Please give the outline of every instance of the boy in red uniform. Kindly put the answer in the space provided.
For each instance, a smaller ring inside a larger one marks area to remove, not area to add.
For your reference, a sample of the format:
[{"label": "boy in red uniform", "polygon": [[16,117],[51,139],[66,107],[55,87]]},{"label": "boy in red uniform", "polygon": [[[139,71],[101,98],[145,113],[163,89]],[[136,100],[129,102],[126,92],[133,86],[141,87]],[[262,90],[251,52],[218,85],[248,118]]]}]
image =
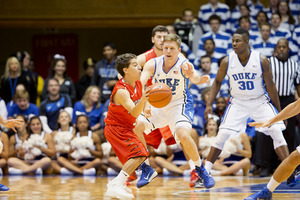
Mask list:
[{"label": "boy in red uniform", "polygon": [[[148,89],[142,95],[142,86],[140,81],[141,71],[141,67],[138,63],[135,55],[127,53],[117,57],[115,64],[118,72],[123,78],[118,81],[114,88],[110,98],[111,101],[105,122],[106,124],[104,132],[106,138],[110,143],[114,151],[123,165],[123,167],[117,177],[107,184],[108,190],[107,188],[106,196],[118,198],[134,198],[131,190],[126,185],[126,181],[129,176],[147,157],[149,153],[147,151],[144,145],[133,131],[136,124],[136,119],[141,113],[148,98]],[[149,178],[150,181],[158,175],[149,165],[149,167],[154,171]]]}]

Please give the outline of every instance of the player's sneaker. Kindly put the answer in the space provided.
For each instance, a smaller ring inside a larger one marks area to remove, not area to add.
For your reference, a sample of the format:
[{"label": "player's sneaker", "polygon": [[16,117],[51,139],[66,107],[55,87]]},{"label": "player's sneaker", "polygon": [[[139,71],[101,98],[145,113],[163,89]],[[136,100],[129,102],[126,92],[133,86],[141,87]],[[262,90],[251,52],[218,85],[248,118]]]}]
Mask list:
[{"label": "player's sneaker", "polygon": [[196,170],[197,169],[193,169],[190,173],[190,187],[194,187],[195,182],[199,179],[199,177]]},{"label": "player's sneaker", "polygon": [[0,184],[0,191],[8,191],[10,189],[8,187],[2,184]]},{"label": "player's sneaker", "polygon": [[199,179],[194,183],[194,188],[204,188],[203,180],[201,178],[197,178]]},{"label": "player's sneaker", "polygon": [[202,163],[201,167],[196,166],[196,170],[199,176],[203,181],[203,183],[205,187],[206,188],[210,188],[214,186],[215,184],[215,182],[213,178],[206,170],[203,165]]},{"label": "player's sneaker", "polygon": [[261,199],[266,200],[272,200],[272,191],[271,193],[267,187],[264,187],[261,191],[247,197],[245,200],[257,200]]},{"label": "player's sneaker", "polygon": [[141,166],[142,170],[142,174],[140,178],[137,183],[137,187],[140,188],[146,185],[155,178],[158,174],[151,166],[147,165],[144,162]]},{"label": "player's sneaker", "polygon": [[131,190],[125,185],[123,185],[115,183],[107,184],[107,186],[108,188],[106,193],[105,196],[113,198],[134,198],[134,195],[133,195]]}]

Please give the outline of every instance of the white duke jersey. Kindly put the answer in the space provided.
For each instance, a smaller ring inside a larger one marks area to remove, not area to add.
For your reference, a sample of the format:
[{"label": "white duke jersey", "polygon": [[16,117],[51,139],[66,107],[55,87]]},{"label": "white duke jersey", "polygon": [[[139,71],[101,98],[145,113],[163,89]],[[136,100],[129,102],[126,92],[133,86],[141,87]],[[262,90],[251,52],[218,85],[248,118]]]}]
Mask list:
[{"label": "white duke jersey", "polygon": [[179,56],[177,61],[173,67],[167,72],[166,73],[163,69],[164,61],[164,56],[159,56],[161,57],[154,58],[155,62],[155,69],[154,73],[152,77],[152,83],[158,83],[158,82],[167,84],[171,89],[172,91],[172,102],[177,101],[175,100],[181,101],[178,99],[182,99],[182,103],[186,103],[187,98],[192,99],[192,97],[189,92],[188,86],[189,80],[183,76],[181,67],[180,67],[185,61],[189,61],[187,59],[180,56]]},{"label": "white duke jersey", "polygon": [[263,77],[263,69],[262,71],[260,52],[253,50],[249,50],[251,51],[249,59],[245,66],[242,65],[237,55],[233,50],[228,56],[228,62],[227,75],[229,76],[230,90],[231,97],[243,100],[255,99],[260,97],[266,93]]}]

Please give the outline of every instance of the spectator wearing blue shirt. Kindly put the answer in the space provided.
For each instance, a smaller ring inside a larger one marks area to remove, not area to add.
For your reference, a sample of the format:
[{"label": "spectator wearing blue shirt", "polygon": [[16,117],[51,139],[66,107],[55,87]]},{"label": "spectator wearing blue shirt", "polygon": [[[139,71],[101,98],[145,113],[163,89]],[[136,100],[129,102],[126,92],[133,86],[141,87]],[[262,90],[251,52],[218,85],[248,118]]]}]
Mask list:
[{"label": "spectator wearing blue shirt", "polygon": [[262,54],[269,58],[269,57],[273,56],[273,52],[276,45],[276,43],[275,39],[270,36],[271,32],[271,25],[268,23],[266,22],[261,24],[260,33],[261,33],[261,37],[259,37],[253,45],[253,49],[257,50],[258,51]]},{"label": "spectator wearing blue shirt", "polygon": [[239,27],[246,29],[249,33],[250,35],[251,33],[249,40],[249,44],[251,49],[253,46],[253,45],[258,38],[259,38],[260,34],[259,32],[251,30],[251,25],[250,18],[247,16],[243,16],[241,17],[240,17],[238,21],[239,25]]},{"label": "spectator wearing blue shirt", "polygon": [[200,39],[199,44],[199,48],[197,53],[197,57],[201,57],[206,54],[205,53],[204,45],[204,41],[209,38],[213,39],[215,43],[215,47],[214,51],[216,52],[217,58],[221,58],[221,57],[225,56],[232,51],[231,36],[231,35],[220,30],[221,21],[220,17],[216,15],[212,15],[209,19],[209,24],[212,30],[208,32],[203,35]]},{"label": "spectator wearing blue shirt", "polygon": [[263,4],[258,0],[248,0],[247,3],[247,4],[250,9],[250,14],[253,19],[255,19],[255,18],[259,12],[263,10],[264,8]]},{"label": "spectator wearing blue shirt", "polygon": [[17,102],[13,104],[8,113],[8,118],[13,118],[19,114],[21,114],[25,116],[27,120],[30,116],[31,115],[38,116],[39,114],[38,108],[35,104],[29,103],[29,93],[26,91],[24,91],[20,90],[22,91],[17,91],[17,92],[14,96],[14,101]]},{"label": "spectator wearing blue shirt", "polygon": [[100,97],[101,93],[99,88],[96,86],[91,86],[87,88],[85,93],[81,101],[76,102],[73,109],[73,116],[72,123],[75,124],[77,116],[81,115],[85,115],[89,116],[90,123],[91,129],[92,131],[96,131],[100,129],[101,127],[100,120],[103,108],[103,104],[100,104]]},{"label": "spectator wearing blue shirt", "polygon": [[221,3],[217,0],[209,0],[209,2],[208,3],[201,6],[199,11],[198,14],[198,19],[199,23],[202,27],[205,33],[206,32],[211,31],[211,28],[209,24],[209,19],[212,15],[216,15],[220,17],[222,20],[220,24],[220,30],[225,31],[231,30],[230,29],[230,16],[231,14],[229,6],[223,3]]}]

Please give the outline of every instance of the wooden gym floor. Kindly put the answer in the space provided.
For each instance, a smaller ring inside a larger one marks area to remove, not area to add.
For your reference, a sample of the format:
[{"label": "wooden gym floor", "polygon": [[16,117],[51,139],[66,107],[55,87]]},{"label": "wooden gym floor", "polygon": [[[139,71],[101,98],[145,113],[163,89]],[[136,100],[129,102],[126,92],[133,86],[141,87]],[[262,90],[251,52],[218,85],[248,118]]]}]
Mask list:
[{"label": "wooden gym floor", "polygon": [[[3,176],[0,183],[10,187],[10,191],[6,192],[0,192],[0,200],[8,200],[13,199],[24,200],[57,200],[78,199],[82,200],[99,199],[107,199],[104,195],[106,191],[106,184],[114,177],[72,177],[50,176],[39,177],[31,176]],[[252,193],[258,191],[268,182],[269,178],[260,178],[236,176],[226,177],[215,177],[216,184],[215,187],[209,190],[205,189],[195,189],[189,187],[189,177],[168,177],[158,176],[153,182],[141,189],[137,189],[134,182],[129,186],[133,191],[135,199],[146,200],[167,200],[171,199],[210,200],[239,200],[243,199]],[[273,199],[277,200],[287,200],[300,199],[300,184],[299,184],[292,188],[287,187],[285,181],[277,189],[273,196]]]}]

